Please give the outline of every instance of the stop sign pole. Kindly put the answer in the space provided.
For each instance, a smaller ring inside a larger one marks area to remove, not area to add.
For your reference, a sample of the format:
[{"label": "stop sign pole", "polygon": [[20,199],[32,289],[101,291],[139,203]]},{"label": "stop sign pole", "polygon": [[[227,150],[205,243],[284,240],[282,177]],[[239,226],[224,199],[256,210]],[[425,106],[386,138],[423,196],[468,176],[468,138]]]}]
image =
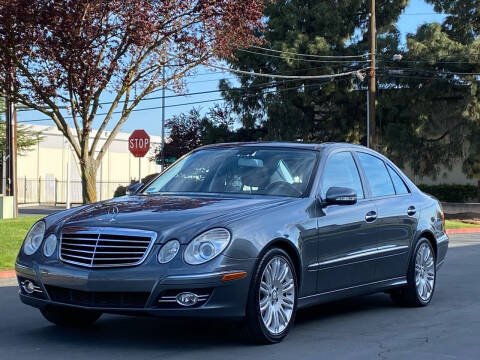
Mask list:
[{"label": "stop sign pole", "polygon": [[141,180],[141,158],[145,156],[148,152],[150,148],[150,138],[148,134],[142,129],[138,129],[133,131],[128,140],[128,147],[133,156],[139,158],[139,183]]}]

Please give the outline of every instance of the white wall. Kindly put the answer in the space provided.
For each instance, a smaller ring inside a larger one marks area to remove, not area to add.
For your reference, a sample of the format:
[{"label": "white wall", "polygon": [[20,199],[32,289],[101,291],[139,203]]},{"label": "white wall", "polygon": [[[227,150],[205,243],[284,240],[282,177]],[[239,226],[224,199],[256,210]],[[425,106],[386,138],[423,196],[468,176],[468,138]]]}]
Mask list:
[{"label": "white wall", "polygon": [[[39,191],[42,202],[53,202],[56,195],[57,202],[65,202],[68,156],[73,161],[71,170],[72,192],[72,198],[74,202],[81,201],[81,193],[80,174],[78,164],[78,160],[65,139],[56,127],[32,125],[31,129],[42,133],[44,139],[30,151],[18,157],[18,166],[17,170],[19,202],[24,202],[26,197],[29,203],[38,198]],[[151,141],[151,150],[143,159],[136,158],[128,151],[128,141],[129,133],[119,133],[105,154],[99,167],[97,177],[97,195],[99,199],[107,199],[112,197],[115,190],[118,186],[130,183],[130,180],[139,180],[139,170],[141,177],[161,171],[159,166],[149,160],[153,154],[153,150],[161,143],[161,136],[150,135]],[[99,150],[108,137],[109,132],[104,132],[96,149]],[[96,132],[92,132],[91,139],[95,136]]]}]

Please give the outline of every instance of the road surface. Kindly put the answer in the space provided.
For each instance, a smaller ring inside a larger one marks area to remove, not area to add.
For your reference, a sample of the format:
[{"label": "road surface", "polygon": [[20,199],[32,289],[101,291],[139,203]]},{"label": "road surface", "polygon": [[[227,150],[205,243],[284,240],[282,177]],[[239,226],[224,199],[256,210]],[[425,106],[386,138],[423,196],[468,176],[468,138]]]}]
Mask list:
[{"label": "road surface", "polygon": [[225,360],[248,359],[302,360],[309,359],[437,359],[480,359],[480,235],[452,235],[452,244],[445,264],[439,272],[436,293],[431,304],[425,308],[403,308],[394,306],[387,295],[377,294],[318,306],[300,311],[293,330],[283,343],[269,346],[258,346],[247,343],[237,325],[218,321],[172,320],[105,315],[90,329],[80,330],[57,328],[43,319],[38,310],[25,306],[18,300],[16,286],[0,286],[0,356],[1,360],[40,359],[96,359],[132,360],[137,359],[217,359]]}]

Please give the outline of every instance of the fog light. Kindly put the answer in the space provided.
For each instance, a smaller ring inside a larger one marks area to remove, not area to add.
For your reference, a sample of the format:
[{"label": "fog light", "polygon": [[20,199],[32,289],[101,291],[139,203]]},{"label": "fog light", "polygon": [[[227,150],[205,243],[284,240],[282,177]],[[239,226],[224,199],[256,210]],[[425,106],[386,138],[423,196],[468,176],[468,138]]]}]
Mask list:
[{"label": "fog light", "polygon": [[198,301],[198,297],[196,294],[188,292],[185,292],[181,293],[176,296],[176,300],[179,305],[186,306],[191,306],[195,305]]},{"label": "fog light", "polygon": [[26,293],[31,294],[35,291],[35,287],[34,283],[28,280],[25,280],[23,283],[23,287]]}]

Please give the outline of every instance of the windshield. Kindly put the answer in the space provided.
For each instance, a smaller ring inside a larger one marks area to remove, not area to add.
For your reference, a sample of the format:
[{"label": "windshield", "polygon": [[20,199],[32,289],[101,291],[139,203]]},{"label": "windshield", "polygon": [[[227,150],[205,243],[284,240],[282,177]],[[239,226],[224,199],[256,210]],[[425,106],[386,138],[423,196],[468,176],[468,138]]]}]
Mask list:
[{"label": "windshield", "polygon": [[263,195],[301,197],[307,189],[317,158],[316,152],[308,150],[249,147],[236,147],[232,148],[216,148],[200,150],[185,157],[175,164],[154,181],[144,192],[145,194],[174,192],[175,193],[218,193]]}]

